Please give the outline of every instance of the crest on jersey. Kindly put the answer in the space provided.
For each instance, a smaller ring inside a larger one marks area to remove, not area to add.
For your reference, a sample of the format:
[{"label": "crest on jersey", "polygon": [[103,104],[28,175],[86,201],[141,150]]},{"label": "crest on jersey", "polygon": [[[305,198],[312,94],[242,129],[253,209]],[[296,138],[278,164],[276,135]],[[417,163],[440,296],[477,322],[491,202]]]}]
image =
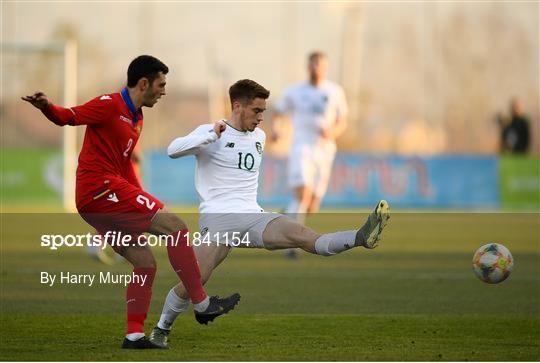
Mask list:
[{"label": "crest on jersey", "polygon": [[208,234],[209,228],[207,227],[203,227],[201,230],[200,234],[203,236],[206,236],[207,232]]},{"label": "crest on jersey", "polygon": [[136,130],[138,135],[142,134],[141,133],[141,126],[139,125],[135,127]]},{"label": "crest on jersey", "polygon": [[256,142],[255,145],[257,151],[261,156],[262,154],[262,150],[263,152],[262,146],[260,142]]}]

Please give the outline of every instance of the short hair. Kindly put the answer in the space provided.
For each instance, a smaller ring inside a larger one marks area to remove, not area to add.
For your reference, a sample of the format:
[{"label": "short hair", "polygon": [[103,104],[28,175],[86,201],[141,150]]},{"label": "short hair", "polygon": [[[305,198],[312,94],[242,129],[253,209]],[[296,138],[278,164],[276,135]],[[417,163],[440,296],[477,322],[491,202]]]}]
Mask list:
[{"label": "short hair", "polygon": [[159,72],[162,72],[163,74],[167,74],[169,70],[167,66],[162,62],[158,59],[152,56],[148,55],[141,55],[132,60],[128,67],[127,74],[127,87],[134,87],[138,82],[141,78],[147,78],[151,85],[158,76]]},{"label": "short hair", "polygon": [[321,59],[322,58],[327,58],[327,57],[325,53],[321,51],[314,51],[310,53],[308,57],[309,62],[310,62]]},{"label": "short hair", "polygon": [[229,88],[229,92],[231,107],[233,102],[238,101],[245,104],[251,101],[256,98],[267,99],[271,92],[256,82],[252,80],[248,79],[244,79],[238,81]]}]

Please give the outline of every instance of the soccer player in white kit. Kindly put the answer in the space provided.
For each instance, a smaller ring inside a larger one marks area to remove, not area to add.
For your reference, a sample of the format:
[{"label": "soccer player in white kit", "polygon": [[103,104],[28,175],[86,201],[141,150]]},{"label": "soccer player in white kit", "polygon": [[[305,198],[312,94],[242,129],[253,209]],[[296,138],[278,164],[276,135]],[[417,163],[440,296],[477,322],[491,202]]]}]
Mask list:
[{"label": "soccer player in white kit", "polygon": [[292,113],[294,135],[289,155],[288,174],[288,184],[294,191],[294,199],[287,208],[286,213],[297,214],[316,212],[319,208],[321,200],[326,191],[336,150],[335,139],[343,133],[347,125],[346,120],[348,109],[343,89],[338,85],[326,79],[328,67],[328,61],[326,55],[320,52],[315,52],[309,55],[308,62],[309,80],[288,87],[275,106],[276,115],[272,123],[272,138],[277,139],[279,135],[275,122],[287,113]]},{"label": "soccer player in white kit", "polygon": [[[232,247],[264,248],[268,250],[294,248],[300,248],[308,252],[324,256],[330,256],[358,246],[371,249],[377,246],[380,235],[389,218],[389,207],[385,200],[380,201],[361,228],[357,230],[320,234],[290,218],[281,214],[264,212],[257,202],[257,194],[259,169],[265,144],[265,133],[257,126],[262,122],[269,91],[254,81],[245,79],[237,82],[229,88],[232,111],[231,119],[199,126],[187,136],[177,138],[168,146],[168,155],[172,158],[195,154],[197,163],[196,167],[195,184],[200,200],[199,210],[200,214],[199,222],[201,237],[191,239],[199,264],[202,282],[206,282],[214,270],[225,258]],[[184,286],[180,283],[168,292],[160,319],[150,336],[152,342],[163,347],[168,347],[168,336],[173,323],[177,316],[188,309],[190,301]]]},{"label": "soccer player in white kit", "polygon": [[[312,52],[308,58],[308,66],[309,80],[289,86],[275,105],[275,115],[272,124],[272,140],[276,141],[279,137],[277,123],[287,112],[292,115],[294,134],[289,154],[287,171],[288,179],[288,185],[293,193],[293,198],[285,210],[287,214],[296,218],[298,222],[304,224],[306,213],[316,213],[319,209],[321,201],[326,192],[336,151],[335,139],[343,133],[347,125],[347,105],[343,89],[338,85],[326,79],[328,64],[327,56],[321,52]],[[289,250],[288,257],[296,257],[295,250]]]}]

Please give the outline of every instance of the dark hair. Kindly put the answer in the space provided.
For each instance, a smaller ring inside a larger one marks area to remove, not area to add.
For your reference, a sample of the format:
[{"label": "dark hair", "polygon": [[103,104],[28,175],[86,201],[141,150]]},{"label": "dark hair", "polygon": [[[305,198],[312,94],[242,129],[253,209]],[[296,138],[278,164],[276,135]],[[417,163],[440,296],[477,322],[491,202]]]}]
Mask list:
[{"label": "dark hair", "polygon": [[325,58],[327,57],[325,53],[321,51],[313,51],[315,52],[311,52],[308,57],[309,62],[310,62],[321,59],[321,58]]},{"label": "dark hair", "polygon": [[247,79],[243,79],[238,81],[232,85],[229,89],[229,93],[231,104],[235,101],[239,101],[244,104],[251,101],[256,98],[267,99],[271,92],[256,82],[252,80]]},{"label": "dark hair", "polygon": [[155,80],[160,72],[167,74],[169,70],[167,66],[155,57],[148,55],[141,55],[132,60],[128,67],[127,74],[127,87],[134,87],[141,78],[147,78],[150,84]]}]

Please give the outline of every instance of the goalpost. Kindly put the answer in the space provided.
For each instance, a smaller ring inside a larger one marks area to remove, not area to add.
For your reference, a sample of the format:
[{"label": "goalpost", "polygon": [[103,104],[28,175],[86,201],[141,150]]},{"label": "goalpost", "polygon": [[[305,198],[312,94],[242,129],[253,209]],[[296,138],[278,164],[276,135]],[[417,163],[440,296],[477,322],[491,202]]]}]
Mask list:
[{"label": "goalpost", "polygon": [[[77,101],[77,43],[74,39],[61,43],[56,42],[52,43],[38,44],[12,42],[14,43],[1,43],[2,52],[41,53],[47,52],[56,54],[62,57],[63,61],[63,69],[62,88],[63,98],[62,102],[65,107],[70,107],[76,105]],[[76,211],[75,200],[75,177],[77,162],[77,131],[75,127],[63,127],[63,177],[62,200],[63,206],[66,211],[71,212]]]}]

